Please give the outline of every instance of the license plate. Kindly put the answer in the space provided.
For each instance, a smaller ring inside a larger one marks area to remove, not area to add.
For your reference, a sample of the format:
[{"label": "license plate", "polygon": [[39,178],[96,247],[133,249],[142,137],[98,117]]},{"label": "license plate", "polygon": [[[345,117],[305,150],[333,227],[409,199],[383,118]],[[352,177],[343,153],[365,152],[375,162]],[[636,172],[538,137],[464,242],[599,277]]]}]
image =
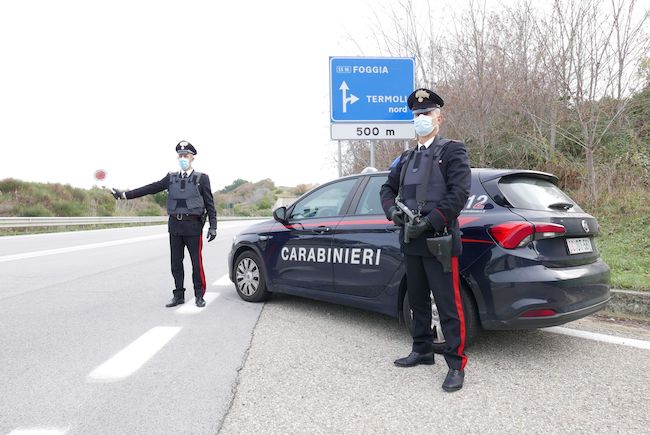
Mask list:
[{"label": "license plate", "polygon": [[572,254],[577,254],[590,252],[594,251],[593,250],[590,238],[567,238],[566,241],[569,253]]}]

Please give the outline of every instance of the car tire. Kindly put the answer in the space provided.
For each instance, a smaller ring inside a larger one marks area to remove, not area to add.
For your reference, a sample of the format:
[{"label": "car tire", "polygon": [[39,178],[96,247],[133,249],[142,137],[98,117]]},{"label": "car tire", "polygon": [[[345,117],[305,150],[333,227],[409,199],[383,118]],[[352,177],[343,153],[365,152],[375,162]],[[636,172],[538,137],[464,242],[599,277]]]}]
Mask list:
[{"label": "car tire", "polygon": [[[465,286],[461,286],[461,298],[463,306],[463,313],[465,318],[466,340],[465,348],[469,347],[476,339],[480,327],[476,307],[472,297],[469,294]],[[435,353],[443,353],[446,347],[446,342],[444,338],[438,339],[440,328],[440,323],[435,306],[435,301],[433,295],[431,295],[433,308],[432,315],[432,331],[434,335],[434,339],[433,348]],[[412,314],[408,299],[408,292],[405,292],[404,297],[402,314],[408,331],[412,334]]]},{"label": "car tire", "polygon": [[264,301],[269,298],[270,293],[267,289],[265,274],[258,255],[251,251],[245,251],[238,256],[234,264],[233,273],[235,286],[238,294],[243,300],[250,302],[259,302]]}]

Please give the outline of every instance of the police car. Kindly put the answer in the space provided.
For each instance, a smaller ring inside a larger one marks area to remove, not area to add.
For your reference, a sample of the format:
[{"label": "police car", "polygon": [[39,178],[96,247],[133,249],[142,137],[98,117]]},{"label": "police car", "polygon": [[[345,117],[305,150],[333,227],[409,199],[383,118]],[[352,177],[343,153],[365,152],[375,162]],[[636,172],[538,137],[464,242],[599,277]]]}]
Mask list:
[{"label": "police car", "polygon": [[[595,242],[599,229],[596,219],[585,212],[557,186],[557,179],[553,174],[522,170],[473,169],[470,195],[459,219],[462,234],[463,254],[458,258],[468,344],[474,341],[480,329],[522,329],[546,327],[565,323],[591,314],[603,308],[610,299],[609,283],[610,271],[598,252]],[[289,207],[280,207],[274,211],[274,219],[254,225],[235,236],[229,258],[230,277],[242,299],[252,302],[264,301],[271,293],[285,293],[378,312],[398,318],[410,327],[411,312],[406,293],[406,275],[398,238],[399,228],[385,218],[378,193],[389,172],[370,172],[340,178],[320,186],[305,194]],[[434,300],[432,325],[436,350],[441,351],[445,345]]]}]

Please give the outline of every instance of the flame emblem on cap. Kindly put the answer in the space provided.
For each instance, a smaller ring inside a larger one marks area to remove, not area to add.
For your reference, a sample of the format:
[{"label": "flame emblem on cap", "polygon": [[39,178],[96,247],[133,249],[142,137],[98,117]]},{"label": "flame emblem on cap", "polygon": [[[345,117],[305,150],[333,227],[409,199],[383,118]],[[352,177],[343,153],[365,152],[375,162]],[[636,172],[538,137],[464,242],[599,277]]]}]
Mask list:
[{"label": "flame emblem on cap", "polygon": [[418,102],[422,103],[424,99],[428,99],[430,95],[427,91],[423,90],[418,90],[415,95],[415,96],[418,100]]}]

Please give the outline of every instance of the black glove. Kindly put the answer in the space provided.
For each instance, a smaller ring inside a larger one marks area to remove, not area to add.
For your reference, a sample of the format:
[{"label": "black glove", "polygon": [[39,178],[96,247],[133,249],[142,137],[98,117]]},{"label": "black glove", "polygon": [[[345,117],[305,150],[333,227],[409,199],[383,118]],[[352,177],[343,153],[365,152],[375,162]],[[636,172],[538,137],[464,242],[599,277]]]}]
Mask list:
[{"label": "black glove", "polygon": [[388,216],[389,220],[393,221],[394,224],[398,226],[404,226],[405,223],[404,218],[404,213],[396,206],[391,206],[388,211]]},{"label": "black glove", "polygon": [[217,230],[218,229],[210,227],[212,228],[209,228],[206,238],[208,239],[208,242],[210,242],[216,238],[217,234]]},{"label": "black glove", "polygon": [[405,227],[406,235],[407,233],[408,238],[412,240],[417,238],[424,234],[424,233],[432,231],[432,227],[428,218],[429,217],[424,217],[416,223],[407,223]]},{"label": "black glove", "polygon": [[116,200],[126,199],[125,192],[118,189],[112,188],[111,189],[111,193],[114,197]]}]

